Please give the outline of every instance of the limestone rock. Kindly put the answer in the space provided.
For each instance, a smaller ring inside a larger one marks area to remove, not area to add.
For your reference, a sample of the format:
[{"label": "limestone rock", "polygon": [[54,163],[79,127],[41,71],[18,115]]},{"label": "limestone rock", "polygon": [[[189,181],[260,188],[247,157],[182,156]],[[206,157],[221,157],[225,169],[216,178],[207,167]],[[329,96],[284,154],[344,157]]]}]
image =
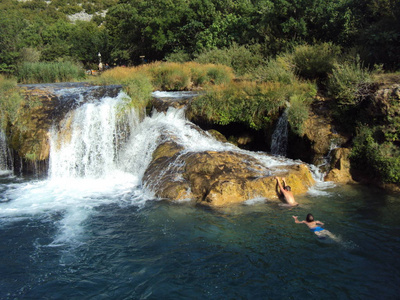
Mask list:
[{"label": "limestone rock", "polygon": [[351,150],[347,148],[337,148],[332,151],[331,165],[331,169],[325,177],[325,181],[332,181],[340,183],[347,183],[354,182],[351,175],[350,170],[350,166],[349,155]]},{"label": "limestone rock", "polygon": [[213,206],[223,206],[236,203],[240,203],[250,199],[259,198],[266,198],[270,201],[281,201],[278,199],[276,182],[274,178],[275,175],[286,177],[287,184],[291,186],[294,194],[304,193],[315,183],[308,168],[305,164],[276,167],[270,170],[264,166],[256,159],[249,155],[232,151],[208,151],[192,153],[184,150],[173,142],[169,141],[160,145],[156,150],[151,163],[145,173],[143,181],[146,187],[154,191],[157,197],[163,198],[174,201],[190,199],[198,203]]}]

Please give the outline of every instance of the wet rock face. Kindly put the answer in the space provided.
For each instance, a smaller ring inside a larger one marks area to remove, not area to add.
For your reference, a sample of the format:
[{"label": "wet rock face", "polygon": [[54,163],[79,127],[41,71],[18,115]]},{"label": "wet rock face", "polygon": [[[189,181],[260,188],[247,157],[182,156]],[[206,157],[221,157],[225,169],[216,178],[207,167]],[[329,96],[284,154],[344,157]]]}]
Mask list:
[{"label": "wet rock face", "polygon": [[295,165],[268,169],[252,156],[246,154],[229,151],[215,152],[217,151],[187,152],[174,142],[169,141],[160,145],[153,156],[153,160],[146,171],[143,180],[145,186],[155,192],[157,197],[175,201],[191,199],[198,203],[213,206],[223,206],[236,203],[240,203],[250,199],[259,198],[265,198],[269,201],[279,201],[277,191],[275,176],[281,176],[286,177],[287,182],[292,188],[294,194],[305,193],[314,182],[310,172],[305,165]]}]

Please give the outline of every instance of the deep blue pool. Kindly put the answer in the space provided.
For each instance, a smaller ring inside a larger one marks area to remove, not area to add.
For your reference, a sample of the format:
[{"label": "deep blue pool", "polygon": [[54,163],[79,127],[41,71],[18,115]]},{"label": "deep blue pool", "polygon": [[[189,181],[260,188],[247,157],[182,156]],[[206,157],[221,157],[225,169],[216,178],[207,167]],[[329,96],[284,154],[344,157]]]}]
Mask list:
[{"label": "deep blue pool", "polygon": [[[85,195],[77,205],[71,198],[78,197],[70,194],[61,199],[59,190],[50,191],[42,182],[2,178],[0,190],[0,299],[304,299],[313,297],[327,299],[400,299],[400,196],[361,186],[329,186],[297,198],[301,206],[287,209],[273,202],[257,201],[220,210],[214,210],[187,203],[170,203],[152,200],[143,201],[138,193],[104,193]],[[295,224],[291,215],[298,215],[302,220],[309,211],[336,236],[337,240],[320,240],[302,224]],[[64,204],[51,205],[57,201]]]}]

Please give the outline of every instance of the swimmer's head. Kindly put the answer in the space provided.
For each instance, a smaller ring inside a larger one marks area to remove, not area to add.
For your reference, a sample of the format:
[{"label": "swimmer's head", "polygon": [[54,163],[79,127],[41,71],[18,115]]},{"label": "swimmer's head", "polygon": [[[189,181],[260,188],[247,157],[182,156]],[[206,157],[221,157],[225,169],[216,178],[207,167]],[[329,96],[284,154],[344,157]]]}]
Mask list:
[{"label": "swimmer's head", "polygon": [[313,222],[314,220],[314,218],[312,214],[310,213],[309,213],[306,218],[306,221],[309,222]]},{"label": "swimmer's head", "polygon": [[284,190],[285,189],[287,191],[291,191],[291,187],[289,186],[285,186]]}]

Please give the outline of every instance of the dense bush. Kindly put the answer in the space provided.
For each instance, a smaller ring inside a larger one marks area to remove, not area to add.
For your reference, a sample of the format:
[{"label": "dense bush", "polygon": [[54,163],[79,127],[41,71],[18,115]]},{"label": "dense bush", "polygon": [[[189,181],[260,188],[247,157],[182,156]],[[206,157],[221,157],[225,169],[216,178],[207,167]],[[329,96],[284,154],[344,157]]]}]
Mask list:
[{"label": "dense bush", "polygon": [[255,68],[252,72],[246,74],[246,78],[263,82],[278,82],[286,84],[290,84],[296,81],[297,79],[294,73],[294,67],[292,63],[288,60],[286,56],[282,55],[284,56],[279,56],[275,59],[271,59],[265,64],[261,64]]},{"label": "dense bush", "polygon": [[33,63],[25,62],[18,67],[17,74],[18,82],[23,83],[43,83],[62,82],[80,80],[84,78],[85,76],[84,70],[79,66],[73,63],[69,62],[41,62]]},{"label": "dense bush", "polygon": [[147,70],[151,76],[154,89],[159,90],[186,90],[194,88],[199,88],[209,84],[219,84],[228,83],[233,79],[234,75],[232,69],[223,65],[205,64],[201,64],[193,62],[183,63],[160,63],[159,62],[142,66]]},{"label": "dense bush", "polygon": [[354,143],[350,158],[351,159],[352,167],[363,173],[363,177],[368,177],[380,181],[388,183],[400,183],[400,152],[398,147],[387,141],[380,143],[376,140],[379,140],[379,129],[375,128],[371,129],[367,127],[362,126],[353,142]]},{"label": "dense bush", "polygon": [[208,64],[206,63],[217,64],[221,64],[232,68],[237,76],[241,76],[249,72],[251,72],[258,66],[264,62],[263,56],[260,52],[259,47],[255,46],[238,46],[237,44],[233,44],[231,47],[222,49],[214,49],[207,51],[203,52],[196,57],[195,61],[199,63]]},{"label": "dense bush", "polygon": [[363,68],[359,60],[356,61],[344,62],[340,64],[336,64],[328,80],[327,89],[328,95],[334,100],[332,108],[332,114],[337,122],[343,130],[353,133],[355,127],[357,122],[362,121],[363,115],[363,111],[359,108],[368,95],[371,82],[371,74],[367,69]]},{"label": "dense bush", "polygon": [[305,45],[297,46],[294,50],[291,55],[291,59],[295,68],[295,72],[301,77],[305,79],[315,79],[322,80],[326,78],[332,71],[336,62],[337,57],[340,53],[340,48],[330,43],[324,43],[320,44],[310,45]]},{"label": "dense bush", "polygon": [[370,73],[367,69],[362,66],[361,62],[357,59],[356,61],[352,62],[344,62],[340,64],[336,63],[333,70],[328,82],[328,92],[331,97],[335,98],[339,106],[352,106],[357,105],[358,101],[362,100],[362,88],[367,85],[371,82],[371,78]]},{"label": "dense bush", "polygon": [[153,87],[158,90],[174,91],[179,90],[185,90],[189,89],[191,83],[190,78],[190,69],[184,68],[182,64],[174,63],[156,63],[148,66],[149,71],[152,77]]}]

